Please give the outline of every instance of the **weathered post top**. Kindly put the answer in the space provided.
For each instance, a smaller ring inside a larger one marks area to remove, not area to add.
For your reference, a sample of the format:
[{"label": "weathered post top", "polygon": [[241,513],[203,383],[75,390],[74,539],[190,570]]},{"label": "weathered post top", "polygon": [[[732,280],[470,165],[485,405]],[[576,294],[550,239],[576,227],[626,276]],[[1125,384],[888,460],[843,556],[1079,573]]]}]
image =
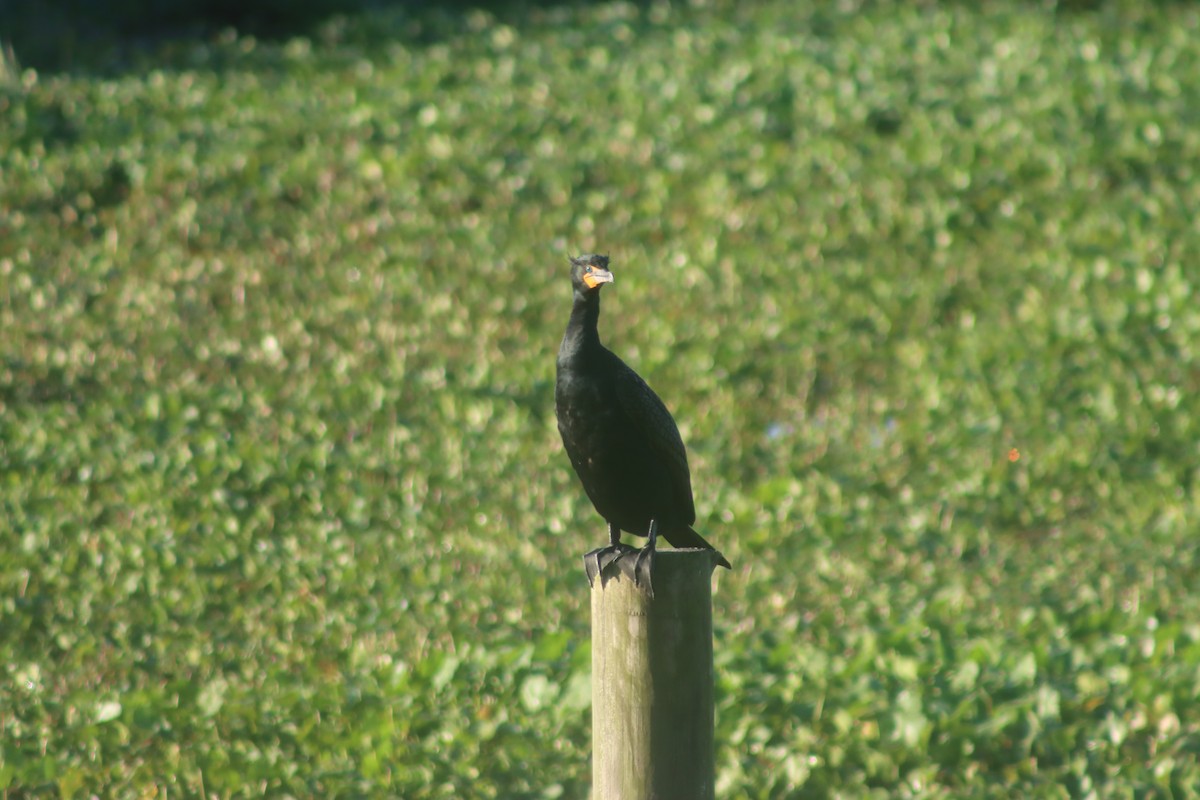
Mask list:
[{"label": "weathered post top", "polygon": [[658,550],[654,567],[654,593],[652,597],[623,572],[592,586],[593,664],[593,800],[711,800],[714,795],[714,728],[711,575],[720,556],[710,549]]}]

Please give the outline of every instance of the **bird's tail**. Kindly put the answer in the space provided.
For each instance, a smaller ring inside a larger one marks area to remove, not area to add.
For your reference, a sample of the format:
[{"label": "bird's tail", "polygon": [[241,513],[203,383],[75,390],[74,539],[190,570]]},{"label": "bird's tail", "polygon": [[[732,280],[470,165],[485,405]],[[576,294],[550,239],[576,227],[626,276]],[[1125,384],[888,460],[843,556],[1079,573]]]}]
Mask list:
[{"label": "bird's tail", "polygon": [[678,548],[697,548],[713,550],[717,554],[717,564],[731,570],[731,565],[729,561],[696,531],[689,527],[687,528],[677,529],[663,535],[672,546]]}]

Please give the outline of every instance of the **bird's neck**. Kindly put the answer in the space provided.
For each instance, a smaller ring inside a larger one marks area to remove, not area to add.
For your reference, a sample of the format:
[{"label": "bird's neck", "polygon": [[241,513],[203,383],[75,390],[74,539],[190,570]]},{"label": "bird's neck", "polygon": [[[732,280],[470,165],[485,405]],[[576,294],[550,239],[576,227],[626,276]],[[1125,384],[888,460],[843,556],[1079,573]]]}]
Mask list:
[{"label": "bird's neck", "polygon": [[562,347],[562,353],[566,355],[600,346],[597,327],[600,311],[599,292],[575,293],[573,305]]}]

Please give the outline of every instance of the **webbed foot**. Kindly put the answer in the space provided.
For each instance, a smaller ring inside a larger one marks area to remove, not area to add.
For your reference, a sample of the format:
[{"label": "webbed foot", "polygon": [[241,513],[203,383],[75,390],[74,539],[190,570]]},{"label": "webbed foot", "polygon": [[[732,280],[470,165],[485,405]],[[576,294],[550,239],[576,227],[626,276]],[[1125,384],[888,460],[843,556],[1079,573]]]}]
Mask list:
[{"label": "webbed foot", "polygon": [[636,581],[636,577],[622,566],[623,561],[627,561],[626,557],[639,552],[635,547],[617,542],[607,546],[591,551],[584,555],[584,565],[590,586],[594,584],[596,578],[600,577],[602,588],[617,572],[625,572]]}]

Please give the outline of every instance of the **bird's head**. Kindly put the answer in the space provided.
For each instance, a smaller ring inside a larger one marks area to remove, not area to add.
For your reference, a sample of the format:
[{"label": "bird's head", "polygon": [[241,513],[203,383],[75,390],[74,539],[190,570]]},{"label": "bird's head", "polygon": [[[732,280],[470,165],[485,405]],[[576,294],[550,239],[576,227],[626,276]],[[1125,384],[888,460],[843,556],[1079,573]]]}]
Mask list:
[{"label": "bird's head", "polygon": [[595,254],[587,254],[571,258],[571,277],[575,291],[584,294],[597,291],[605,284],[614,282],[613,273],[608,268],[609,260],[607,256]]}]

